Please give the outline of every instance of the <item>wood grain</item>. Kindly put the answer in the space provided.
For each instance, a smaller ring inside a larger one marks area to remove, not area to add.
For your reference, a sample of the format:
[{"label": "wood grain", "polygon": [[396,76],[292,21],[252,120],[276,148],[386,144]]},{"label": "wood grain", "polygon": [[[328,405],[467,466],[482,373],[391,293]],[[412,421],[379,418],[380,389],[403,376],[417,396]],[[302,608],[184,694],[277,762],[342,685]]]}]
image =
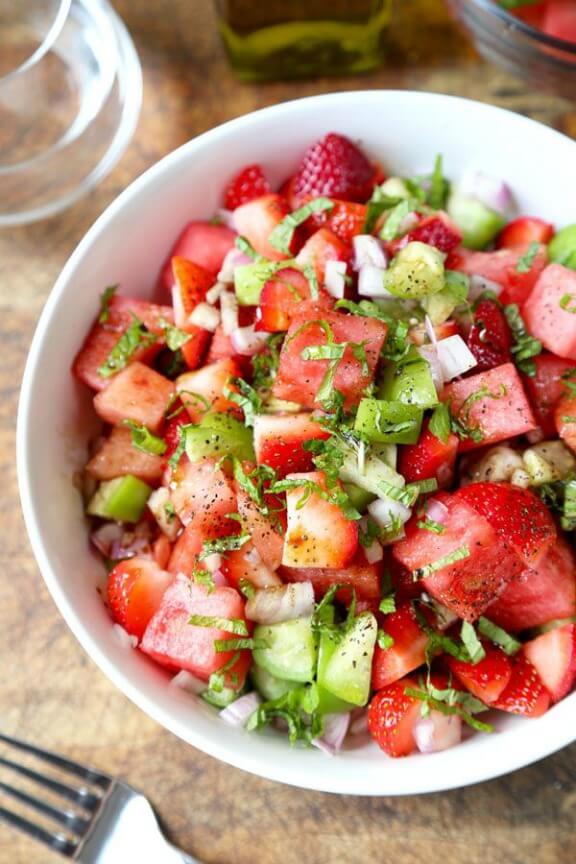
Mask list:
[{"label": "wood grain", "polygon": [[[399,0],[384,67],[365,77],[245,86],[233,78],[218,42],[209,0],[118,0],[116,5],[133,34],[143,63],[145,82],[144,107],[135,138],[118,166],[94,193],[65,214],[32,226],[0,233],[0,466],[1,472],[0,689],[1,727],[120,775],[149,794],[176,841],[204,861],[219,864],[339,864],[387,860],[408,864],[440,860],[447,864],[482,864],[488,859],[515,864],[566,864],[574,860],[576,747],[569,748],[543,762],[503,779],[460,791],[405,799],[339,797],[300,791],[258,779],[214,761],[163,731],[118,692],[83,653],[51,603],[30,552],[19,510],[14,453],[15,416],[20,378],[34,325],[58,271],[91,222],[130,181],[160,157],[193,136],[231,117],[297,96],[355,88],[415,88],[463,95],[509,107],[549,123],[576,137],[576,112],[561,100],[535,92],[480,60],[449,18],[441,0]],[[0,826],[0,864],[40,864],[60,860]]]}]

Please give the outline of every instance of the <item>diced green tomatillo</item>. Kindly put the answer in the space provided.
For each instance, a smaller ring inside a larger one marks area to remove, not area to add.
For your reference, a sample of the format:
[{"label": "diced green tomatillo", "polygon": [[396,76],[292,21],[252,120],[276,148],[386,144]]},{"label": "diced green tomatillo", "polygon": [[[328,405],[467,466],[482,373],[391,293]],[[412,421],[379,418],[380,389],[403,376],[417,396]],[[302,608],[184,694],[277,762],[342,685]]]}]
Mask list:
[{"label": "diced green tomatillo", "polygon": [[462,194],[455,189],[448,200],[447,209],[448,214],[461,230],[463,235],[463,245],[471,249],[483,249],[490,243],[505,224],[505,219],[501,214],[487,206],[477,199]]},{"label": "diced green tomatillo", "polygon": [[364,706],[369,699],[373,657],[378,629],[376,618],[372,613],[366,612],[355,618],[349,630],[345,633],[329,659],[318,683],[336,697],[357,706]]},{"label": "diced green tomatillo", "polygon": [[397,465],[398,447],[394,444],[372,444],[370,453],[384,462],[391,468],[395,470]]},{"label": "diced green tomatillo", "polygon": [[255,458],[254,452],[252,430],[227,413],[209,413],[204,416],[199,425],[190,427],[186,431],[186,438],[185,445],[188,458],[193,462],[198,461],[203,458],[211,458],[218,459],[228,455],[234,456],[241,460],[251,460]]},{"label": "diced green tomatillo", "polygon": [[409,299],[418,299],[441,291],[444,286],[444,255],[434,247],[418,241],[412,241],[402,248],[392,260],[388,269],[384,271],[384,288],[393,295]]},{"label": "diced green tomatillo", "polygon": [[388,198],[395,198],[406,199],[412,196],[403,179],[396,177],[389,177],[380,187],[382,194]]},{"label": "diced green tomatillo", "polygon": [[234,270],[234,286],[237,299],[240,305],[256,305],[259,303],[260,295],[265,283],[270,279],[273,274],[276,267],[276,263],[265,260],[262,260],[237,266]]},{"label": "diced green tomatillo", "polygon": [[153,490],[149,485],[132,475],[126,475],[111,480],[102,482],[88,504],[87,511],[89,515],[122,522],[135,523],[139,521],[143,514],[149,497]]},{"label": "diced green tomatillo", "polygon": [[392,402],[370,398],[365,398],[360,402],[355,420],[355,429],[370,441],[401,444],[413,444],[417,443],[420,433],[424,411],[418,407],[399,402]]},{"label": "diced green tomatillo", "polygon": [[301,684],[297,682],[281,679],[271,674],[264,668],[254,663],[251,668],[250,673],[251,678],[254,685],[264,700],[268,701],[277,699],[289,692],[301,686]]},{"label": "diced green tomatillo", "polygon": [[361,513],[365,512],[368,506],[377,496],[373,493],[362,488],[354,483],[343,482],[343,487],[353,507]]},{"label": "diced green tomatillo", "polygon": [[317,678],[318,705],[317,709],[318,713],[324,714],[331,713],[344,713],[348,712],[354,708],[354,704],[346,701],[335,695],[325,688],[323,683],[328,665],[338,646],[338,642],[335,637],[328,632],[323,632],[320,638],[318,657]]},{"label": "diced green tomatillo", "polygon": [[469,288],[469,278],[464,274],[449,270],[445,274],[445,287],[436,294],[421,299],[421,305],[433,324],[438,325],[446,321],[457,307],[466,301]]},{"label": "diced green tomatillo", "polygon": [[438,397],[428,362],[421,356],[415,348],[411,348],[406,356],[398,363],[387,362],[377,394],[380,398],[390,402],[401,402],[408,405],[414,405],[423,409],[435,407],[438,403]]},{"label": "diced green tomatillo", "polygon": [[201,693],[201,697],[208,703],[218,708],[225,708],[241,696],[243,694],[236,689],[225,687],[220,690],[211,689],[209,687]]},{"label": "diced green tomatillo", "polygon": [[549,258],[554,262],[576,270],[576,223],[562,229],[553,237],[548,246]]},{"label": "diced green tomatillo", "polygon": [[313,681],[316,669],[317,647],[309,616],[271,625],[257,625],[254,631],[254,640],[266,642],[267,647],[253,649],[253,658],[254,662],[275,677],[285,680],[305,683]]},{"label": "diced green tomatillo", "polygon": [[379,497],[386,495],[391,485],[400,488],[404,485],[404,479],[398,472],[370,450],[360,465],[357,454],[350,448],[343,448],[344,459],[339,471],[339,478],[346,484],[352,484],[362,492]]}]

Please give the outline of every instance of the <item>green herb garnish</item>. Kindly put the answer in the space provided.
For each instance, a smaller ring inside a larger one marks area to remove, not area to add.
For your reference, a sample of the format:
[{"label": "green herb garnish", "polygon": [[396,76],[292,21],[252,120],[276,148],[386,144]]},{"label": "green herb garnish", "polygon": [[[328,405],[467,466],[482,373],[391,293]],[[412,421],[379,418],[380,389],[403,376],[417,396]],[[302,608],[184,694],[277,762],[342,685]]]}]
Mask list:
[{"label": "green herb garnish", "polygon": [[131,430],[131,443],[134,448],[148,454],[159,455],[163,455],[166,450],[166,444],[163,439],[151,433],[149,429],[143,424],[127,419],[121,423]]},{"label": "green herb garnish", "polygon": [[98,369],[98,374],[102,377],[110,377],[126,367],[133,356],[140,349],[148,348],[156,342],[156,335],[148,331],[143,323],[132,313],[132,320],[126,331],[122,334],[104,362]]},{"label": "green herb garnish", "polygon": [[98,320],[99,324],[104,324],[108,322],[110,318],[110,302],[119,287],[117,284],[112,286],[108,286],[103,292],[100,297],[100,312]]},{"label": "green herb garnish", "polygon": [[302,224],[314,213],[332,209],[335,203],[326,197],[319,197],[310,201],[306,204],[295,211],[289,214],[274,228],[269,237],[269,242],[273,247],[286,254],[290,255],[290,247],[295,229]]}]

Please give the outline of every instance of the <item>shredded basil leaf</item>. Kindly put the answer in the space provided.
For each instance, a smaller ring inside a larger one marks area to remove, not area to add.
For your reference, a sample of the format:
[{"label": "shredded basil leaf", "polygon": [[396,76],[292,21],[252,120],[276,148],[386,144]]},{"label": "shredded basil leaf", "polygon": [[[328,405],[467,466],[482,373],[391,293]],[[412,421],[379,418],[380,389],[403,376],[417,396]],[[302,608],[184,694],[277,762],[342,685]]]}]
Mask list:
[{"label": "shredded basil leaf", "polygon": [[470,556],[470,550],[467,544],[459,547],[450,553],[443,556],[435,561],[416,569],[412,573],[413,582],[426,578],[435,572],[445,567],[453,564]]},{"label": "shredded basil leaf", "polygon": [[310,201],[306,204],[295,211],[289,214],[274,228],[269,237],[269,242],[273,247],[286,254],[290,254],[290,245],[296,228],[303,223],[314,213],[332,209],[335,203],[326,197],[319,197]]},{"label": "shredded basil leaf", "polygon": [[248,637],[249,633],[246,623],[243,619],[229,619],[217,616],[192,615],[187,623],[194,626],[220,630],[244,637]]},{"label": "shredded basil leaf", "polygon": [[523,372],[530,377],[534,377],[536,372],[536,368],[532,358],[540,354],[542,350],[542,343],[528,333],[517,304],[507,304],[503,309],[505,316],[514,337],[514,343],[511,349],[515,363],[519,370]]},{"label": "shredded basil leaf", "polygon": [[[576,314],[576,295],[569,293],[565,293],[561,298],[559,302],[560,307],[566,311],[572,314]],[[569,305],[572,303],[574,305]]]},{"label": "shredded basil leaf", "polygon": [[149,429],[143,424],[127,419],[125,419],[122,424],[131,430],[131,443],[134,448],[148,454],[159,455],[163,455],[166,450],[166,444],[163,439],[151,433]]},{"label": "shredded basil leaf", "polygon": [[485,658],[486,654],[473,626],[467,621],[463,621],[461,628],[461,638],[470,656],[471,663],[475,665],[483,659]]},{"label": "shredded basil leaf", "polygon": [[265,649],[269,647],[269,643],[265,639],[242,638],[237,639],[216,639],[214,642],[214,646],[216,653],[221,653],[231,651],[251,650],[260,649]]},{"label": "shredded basil leaf", "polygon": [[430,519],[429,517],[425,517],[425,518],[417,522],[417,527],[439,535],[444,533],[445,530],[445,526],[435,521]]},{"label": "shredded basil leaf", "polygon": [[394,207],[389,213],[383,227],[380,232],[381,239],[385,241],[390,241],[394,240],[400,231],[402,222],[407,215],[414,210],[415,203],[411,198],[403,200]]},{"label": "shredded basil leaf", "polygon": [[528,247],[527,251],[518,260],[516,266],[516,272],[522,274],[528,273],[531,269],[539,250],[539,244],[533,240]]},{"label": "shredded basil leaf", "polygon": [[102,377],[110,377],[126,367],[131,359],[138,349],[149,347],[155,343],[157,338],[155,334],[149,332],[143,323],[132,313],[132,321],[126,330],[120,337],[104,362],[98,369],[98,374]]},{"label": "shredded basil leaf", "polygon": [[101,324],[108,323],[110,316],[110,302],[119,287],[118,285],[107,286],[100,297],[100,312],[98,322]]},{"label": "shredded basil leaf", "polygon": [[434,169],[430,179],[430,187],[427,198],[427,203],[436,210],[440,210],[445,208],[449,187],[448,181],[443,177],[443,158],[441,154],[438,154],[435,159]]},{"label": "shredded basil leaf", "polygon": [[239,581],[239,590],[248,600],[254,597],[256,593],[256,589],[252,583],[246,578],[241,578]]},{"label": "shredded basil leaf", "polygon": [[230,535],[210,540],[205,540],[202,546],[202,550],[199,555],[199,560],[202,560],[213,554],[225,553],[231,551],[235,551],[239,549],[247,542],[251,539],[251,535],[247,531],[237,535]]},{"label": "shredded basil leaf", "polygon": [[256,251],[250,242],[243,236],[238,236],[235,240],[235,244],[236,248],[240,250],[244,254],[251,259],[255,261],[261,259],[261,257]]},{"label": "shredded basil leaf", "polygon": [[[240,406],[244,414],[245,425],[248,427],[254,426],[254,420],[256,415],[262,412],[263,400],[256,390],[242,378],[233,377],[230,378],[223,391],[225,397],[230,401]],[[237,391],[231,389],[231,385],[237,388]]]},{"label": "shredded basil leaf", "polygon": [[166,344],[169,349],[174,352],[178,350],[192,338],[192,334],[186,332],[176,327],[164,319],[160,319],[159,324],[164,333]]},{"label": "shredded basil leaf", "polygon": [[389,650],[394,644],[394,640],[392,636],[391,636],[382,629],[379,629],[377,636],[377,643],[379,647],[383,650]]},{"label": "shredded basil leaf", "polygon": [[495,644],[501,647],[504,652],[511,656],[517,653],[521,647],[521,643],[507,632],[483,616],[479,618],[477,625],[479,632]]},{"label": "shredded basil leaf", "polygon": [[194,568],[192,575],[192,578],[194,582],[208,588],[208,594],[212,594],[216,587],[214,579],[211,573],[207,571],[198,568]]}]

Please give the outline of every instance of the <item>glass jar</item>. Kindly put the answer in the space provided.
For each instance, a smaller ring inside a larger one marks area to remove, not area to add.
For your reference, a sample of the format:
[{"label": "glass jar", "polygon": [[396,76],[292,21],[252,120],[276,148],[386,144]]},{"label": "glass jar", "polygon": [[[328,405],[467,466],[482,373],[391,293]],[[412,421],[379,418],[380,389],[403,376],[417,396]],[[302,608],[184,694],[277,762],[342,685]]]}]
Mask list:
[{"label": "glass jar", "polygon": [[231,64],[239,78],[250,81],[309,77],[321,75],[341,75],[370,70],[379,65],[383,58],[382,35],[389,21],[392,0],[264,0],[216,0],[219,29]]}]

